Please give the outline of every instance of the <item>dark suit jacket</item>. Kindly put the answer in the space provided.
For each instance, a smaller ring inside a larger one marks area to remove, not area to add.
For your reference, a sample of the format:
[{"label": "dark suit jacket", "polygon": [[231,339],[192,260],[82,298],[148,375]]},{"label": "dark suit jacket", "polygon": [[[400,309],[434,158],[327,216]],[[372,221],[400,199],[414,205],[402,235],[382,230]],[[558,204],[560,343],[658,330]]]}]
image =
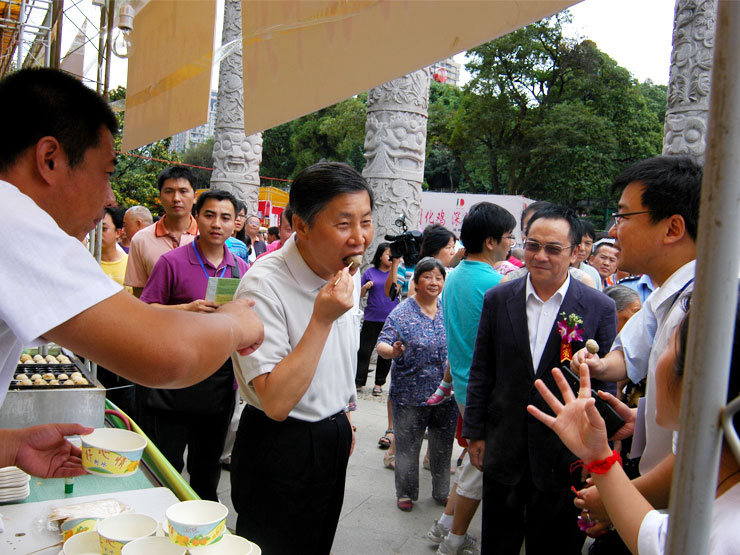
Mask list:
[{"label": "dark suit jacket", "polygon": [[514,485],[520,481],[525,470],[529,468],[536,487],[544,492],[566,489],[571,485],[569,467],[576,458],[562,443],[557,435],[526,412],[526,405],[532,404],[552,414],[534,386],[535,379],[542,379],[552,392],[558,391],[551,373],[552,368],[560,366],[561,339],[556,327],[561,312],[578,314],[583,320],[584,342],[572,343],[573,353],[584,346],[586,340],[592,338],[598,341],[600,357],[609,352],[616,333],[616,309],[614,301],[599,291],[572,279],[550,333],[538,368],[534,369],[530,350],[526,310],[526,277],[494,287],[486,293],[471,367],[464,421],[463,436],[472,439],[485,439],[484,474],[505,485]]}]

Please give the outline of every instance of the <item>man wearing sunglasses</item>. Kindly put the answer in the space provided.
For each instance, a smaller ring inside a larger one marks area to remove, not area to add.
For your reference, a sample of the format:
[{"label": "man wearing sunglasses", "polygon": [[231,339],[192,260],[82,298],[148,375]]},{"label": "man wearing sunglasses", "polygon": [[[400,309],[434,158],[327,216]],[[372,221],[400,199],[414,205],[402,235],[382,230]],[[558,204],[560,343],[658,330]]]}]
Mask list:
[{"label": "man wearing sunglasses", "polygon": [[527,404],[543,405],[543,401],[534,388],[534,379],[542,379],[551,389],[556,390],[551,371],[564,358],[563,341],[558,330],[560,322],[576,315],[580,337],[568,345],[574,353],[590,338],[596,339],[602,353],[607,352],[616,334],[616,311],[614,302],[603,294],[571,277],[568,269],[576,259],[581,230],[575,214],[567,208],[553,205],[540,208],[529,220],[524,248],[528,275],[493,288],[486,292],[471,367],[462,435],[470,440],[469,451],[471,462],[483,472],[483,517],[482,552],[518,555],[525,540],[527,555],[552,554],[554,545],[559,553],[579,553],[585,537],[577,526],[578,511],[572,505],[570,465],[576,460],[551,430],[527,416]]}]

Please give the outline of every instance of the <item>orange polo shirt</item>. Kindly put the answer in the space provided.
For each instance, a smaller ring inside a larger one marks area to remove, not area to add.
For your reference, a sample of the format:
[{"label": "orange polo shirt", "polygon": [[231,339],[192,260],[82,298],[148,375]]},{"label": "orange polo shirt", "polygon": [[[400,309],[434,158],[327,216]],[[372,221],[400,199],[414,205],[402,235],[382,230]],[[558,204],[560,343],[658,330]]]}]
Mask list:
[{"label": "orange polo shirt", "polygon": [[126,286],[143,288],[156,262],[162,255],[182,245],[186,245],[192,242],[198,234],[197,223],[194,217],[190,215],[190,224],[187,230],[182,234],[179,243],[175,237],[166,227],[166,214],[157,222],[137,232],[131,243],[124,282]]}]

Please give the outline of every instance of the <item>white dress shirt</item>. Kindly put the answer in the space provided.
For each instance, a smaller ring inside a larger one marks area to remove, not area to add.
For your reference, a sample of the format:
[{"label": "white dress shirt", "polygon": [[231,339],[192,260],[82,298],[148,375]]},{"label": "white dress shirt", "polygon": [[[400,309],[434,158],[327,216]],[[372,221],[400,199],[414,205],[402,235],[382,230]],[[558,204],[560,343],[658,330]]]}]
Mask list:
[{"label": "white dress shirt", "polygon": [[[235,298],[249,298],[255,301],[254,309],[264,324],[264,341],[257,351],[247,356],[231,355],[241,396],[251,405],[263,409],[251,383],[255,377],[269,372],[297,347],[310,321],[318,292],[327,282],[312,271],[298,251],[295,233],[281,248],[261,258],[244,276],[235,294]],[[361,316],[359,306],[360,276],[358,271],[354,276],[354,306],[335,321],[327,339],[310,386],[289,416],[304,421],[315,422],[335,414],[356,401],[355,375]]]},{"label": "white dress shirt", "polygon": [[627,374],[630,380],[636,384],[647,377],[645,413],[645,432],[646,444],[640,462],[640,473],[646,473],[671,453],[672,437],[671,431],[658,425],[656,421],[656,386],[655,373],[659,357],[668,346],[673,331],[685,314],[684,298],[692,292],[696,261],[691,261],[679,268],[657,289],[649,296],[641,308],[625,325],[615,340],[611,350],[622,350],[625,358]]},{"label": "white dress shirt", "polygon": [[536,373],[546,344],[549,338],[563,300],[570,284],[570,273],[561,286],[549,300],[543,301],[537,294],[531,282],[531,274],[528,274],[526,285],[526,309],[530,348],[533,363],[533,367]]}]

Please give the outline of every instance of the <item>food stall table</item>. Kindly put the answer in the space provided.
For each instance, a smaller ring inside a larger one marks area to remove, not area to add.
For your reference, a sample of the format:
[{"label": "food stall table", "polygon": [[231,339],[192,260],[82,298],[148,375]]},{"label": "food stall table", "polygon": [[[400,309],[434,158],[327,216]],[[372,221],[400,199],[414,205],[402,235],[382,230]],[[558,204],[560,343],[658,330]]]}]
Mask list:
[{"label": "food stall table", "polygon": [[[0,553],[51,555],[58,555],[61,550],[61,534],[44,528],[42,524],[52,507],[61,506],[84,502],[113,498],[131,507],[134,512],[151,516],[164,526],[166,509],[179,501],[172,491],[163,487],[145,487],[144,489],[122,490],[112,493],[107,490],[103,493],[82,496],[70,495],[54,499],[46,499],[34,502],[23,502],[10,505],[0,506],[0,512],[3,516],[5,531],[0,534]],[[42,486],[34,489],[40,493],[63,490],[64,480],[44,480]],[[91,476],[77,477],[76,482],[82,483],[88,478],[102,480],[108,482],[127,481],[137,475],[128,478],[117,479],[107,479]],[[98,486],[92,483],[89,487],[93,489]],[[79,484],[75,483],[75,494]]]}]

